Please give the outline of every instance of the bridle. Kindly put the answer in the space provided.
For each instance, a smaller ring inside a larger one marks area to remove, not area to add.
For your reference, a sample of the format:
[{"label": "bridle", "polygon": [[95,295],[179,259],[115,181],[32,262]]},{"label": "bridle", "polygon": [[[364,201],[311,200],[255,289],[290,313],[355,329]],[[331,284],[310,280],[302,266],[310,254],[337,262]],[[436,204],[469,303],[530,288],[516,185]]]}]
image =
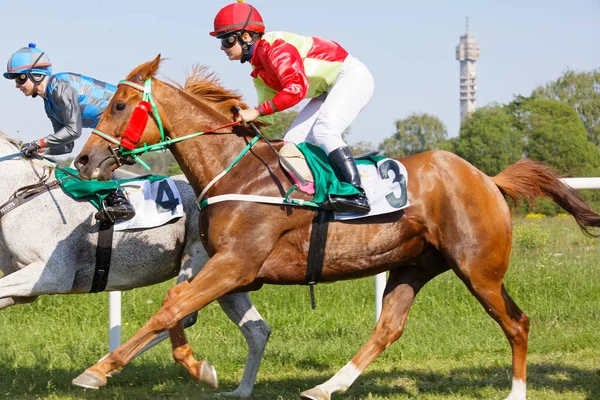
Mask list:
[{"label": "bridle", "polygon": [[[143,85],[122,79],[117,86],[128,86],[142,93],[142,98],[135,107],[124,131],[121,140],[97,129],[93,129],[92,133],[106,140],[116,147],[109,146],[110,153],[112,154],[105,159],[114,158],[118,165],[138,163],[148,170],[151,168],[138,156],[141,154],[158,151],[166,151],[170,145],[175,143],[229,127],[238,125],[242,122],[237,121],[220,126],[203,132],[199,132],[172,139],[165,135],[164,127],[155,102],[152,95],[152,78],[147,78]],[[136,148],[146,127],[151,112],[153,116],[161,135],[160,141],[158,143],[151,145],[144,143],[142,147]]]},{"label": "bridle", "polygon": [[[142,92],[142,98],[137,104],[123,133],[121,140],[97,129],[93,129],[92,133],[112,143],[115,147],[109,146],[111,154],[103,162],[113,156],[119,166],[129,162],[133,159],[150,171],[149,166],[139,158],[139,154],[156,151],[164,151],[172,144],[229,127],[241,124],[241,121],[236,121],[201,132],[194,133],[173,139],[166,136],[156,103],[152,95],[152,78],[147,78],[143,85],[125,80],[119,81],[119,86],[125,85]],[[300,176],[286,159],[281,157],[278,152],[251,121],[249,124],[255,132],[256,136],[251,140],[247,144],[229,166],[216,176],[204,187],[197,200],[199,208],[203,207],[202,200],[212,186],[227,174],[254,145],[259,139],[263,138],[267,144],[275,153],[281,162],[287,165],[289,169],[298,177]],[[149,146],[145,142],[142,147],[137,146],[146,127],[150,112],[152,112],[161,136],[160,142]],[[296,188],[295,184],[286,195],[284,199],[276,199],[278,205],[283,200],[285,204],[317,206],[303,201],[288,198],[289,194]]]},{"label": "bridle", "polygon": [[26,73],[28,78],[29,79],[33,82],[34,86],[33,95],[32,93],[32,98],[36,98],[37,96],[37,88],[43,80],[45,78],[43,75],[40,77],[35,77],[33,73],[33,70],[37,65],[40,60],[45,54],[46,53],[42,52],[41,53]]}]

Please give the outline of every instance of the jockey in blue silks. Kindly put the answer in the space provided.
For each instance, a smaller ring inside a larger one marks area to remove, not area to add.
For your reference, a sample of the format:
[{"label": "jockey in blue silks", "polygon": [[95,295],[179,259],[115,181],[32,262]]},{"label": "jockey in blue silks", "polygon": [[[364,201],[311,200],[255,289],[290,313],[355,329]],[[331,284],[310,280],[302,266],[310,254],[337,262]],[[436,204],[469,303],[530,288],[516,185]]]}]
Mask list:
[{"label": "jockey in blue silks", "polygon": [[[26,157],[31,157],[34,153],[43,152],[52,155],[70,154],[74,147],[74,141],[82,135],[82,128],[95,128],[112,97],[117,90],[116,86],[79,74],[65,72],[52,75],[52,64],[46,54],[33,43],[29,43],[28,47],[24,47],[12,54],[7,63],[7,71],[3,74],[6,79],[15,80],[16,86],[26,96],[43,98],[46,114],[52,123],[54,134],[23,144],[21,150]],[[106,198],[104,209],[95,214],[98,220],[125,220],[133,218],[135,211],[119,188]]]}]

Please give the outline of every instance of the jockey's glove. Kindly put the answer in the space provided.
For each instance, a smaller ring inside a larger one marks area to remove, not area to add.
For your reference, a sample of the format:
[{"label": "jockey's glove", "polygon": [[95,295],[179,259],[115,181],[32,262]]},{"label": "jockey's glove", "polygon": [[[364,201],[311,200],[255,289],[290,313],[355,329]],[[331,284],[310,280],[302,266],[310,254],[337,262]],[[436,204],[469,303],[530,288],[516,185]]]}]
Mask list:
[{"label": "jockey's glove", "polygon": [[41,146],[37,140],[35,140],[28,143],[26,143],[22,144],[20,150],[24,155],[26,157],[31,157],[40,150],[42,146]]}]

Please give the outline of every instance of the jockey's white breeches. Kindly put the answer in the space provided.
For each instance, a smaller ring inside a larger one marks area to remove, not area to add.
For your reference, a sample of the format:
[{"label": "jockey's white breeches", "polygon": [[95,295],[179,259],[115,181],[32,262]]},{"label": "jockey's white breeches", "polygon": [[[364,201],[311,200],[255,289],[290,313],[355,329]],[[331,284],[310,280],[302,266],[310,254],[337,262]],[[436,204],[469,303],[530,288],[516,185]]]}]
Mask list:
[{"label": "jockey's white breeches", "polygon": [[311,99],[305,107],[301,110],[283,139],[295,143],[308,142],[320,146],[327,154],[336,149],[346,145],[342,138],[343,133],[366,105],[372,97],[374,89],[374,81],[372,75],[364,64],[352,56],[348,55],[336,80],[324,95]]}]

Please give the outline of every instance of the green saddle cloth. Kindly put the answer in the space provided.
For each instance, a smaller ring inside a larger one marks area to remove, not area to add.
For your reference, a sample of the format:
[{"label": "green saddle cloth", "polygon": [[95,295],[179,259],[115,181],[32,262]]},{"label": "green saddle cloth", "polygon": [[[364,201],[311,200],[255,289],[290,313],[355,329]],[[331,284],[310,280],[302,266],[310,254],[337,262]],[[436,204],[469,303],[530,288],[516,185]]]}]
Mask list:
[{"label": "green saddle cloth", "polygon": [[[324,150],[317,146],[304,142],[297,145],[297,147],[304,155],[315,180],[315,192],[313,200],[316,203],[321,203],[325,201],[328,195],[349,196],[359,194],[359,192],[354,186],[349,183],[345,182],[331,162]],[[376,165],[379,160],[386,158],[381,156],[374,156],[363,159],[356,160],[356,165],[365,164]]]},{"label": "green saddle cloth", "polygon": [[[88,181],[74,178],[64,172],[57,169],[55,173],[57,180],[61,181],[60,186],[67,195],[76,199],[82,199],[89,200],[98,210],[102,209],[103,200],[111,193],[115,191],[121,184],[134,181],[145,180],[149,180],[151,183],[157,181],[168,178],[168,176],[156,175],[150,175],[133,178],[105,181],[92,180]],[[74,175],[79,176],[79,172],[75,169],[67,167],[63,169]]]}]

